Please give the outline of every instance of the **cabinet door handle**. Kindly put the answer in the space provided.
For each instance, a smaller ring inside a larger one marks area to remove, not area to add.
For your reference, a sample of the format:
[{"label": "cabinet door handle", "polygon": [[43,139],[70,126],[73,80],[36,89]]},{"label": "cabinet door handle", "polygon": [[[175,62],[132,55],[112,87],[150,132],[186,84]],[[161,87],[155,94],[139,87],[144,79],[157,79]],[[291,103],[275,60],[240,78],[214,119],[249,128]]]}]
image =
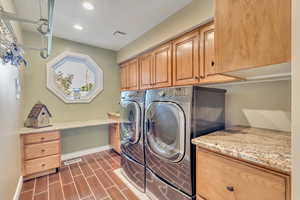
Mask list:
[{"label": "cabinet door handle", "polygon": [[213,60],[211,63],[212,68],[213,66],[214,68],[215,63]]},{"label": "cabinet door handle", "polygon": [[234,192],[234,187],[232,186],[227,186],[226,189],[231,192]]},{"label": "cabinet door handle", "polygon": [[200,78],[197,76],[193,77],[198,80]]}]

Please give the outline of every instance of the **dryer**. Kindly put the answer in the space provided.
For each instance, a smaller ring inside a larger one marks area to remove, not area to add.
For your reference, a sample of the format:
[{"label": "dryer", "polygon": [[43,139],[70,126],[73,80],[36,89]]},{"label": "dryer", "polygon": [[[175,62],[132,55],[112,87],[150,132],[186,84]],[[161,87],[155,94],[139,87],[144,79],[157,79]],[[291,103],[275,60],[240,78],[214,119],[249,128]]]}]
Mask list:
[{"label": "dryer", "polygon": [[191,86],[186,87],[168,88],[147,91],[146,95],[145,128],[145,146],[146,168],[146,192],[152,199],[163,200],[189,200],[195,198],[195,147],[191,143],[192,138],[207,134],[217,130],[224,129],[225,90],[216,89]]},{"label": "dryer", "polygon": [[130,182],[143,192],[145,191],[145,168],[144,145],[143,127],[144,111],[145,91],[127,91],[121,93],[121,99],[120,103],[121,109],[121,121],[120,125],[121,141],[121,164],[125,177],[127,177]]}]

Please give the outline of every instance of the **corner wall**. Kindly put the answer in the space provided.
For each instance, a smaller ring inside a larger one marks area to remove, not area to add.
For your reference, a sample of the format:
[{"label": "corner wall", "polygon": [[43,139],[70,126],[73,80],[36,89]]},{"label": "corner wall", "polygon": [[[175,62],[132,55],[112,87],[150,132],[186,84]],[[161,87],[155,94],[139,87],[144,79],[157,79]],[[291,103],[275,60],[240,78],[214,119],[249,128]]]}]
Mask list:
[{"label": "corner wall", "polygon": [[[52,115],[51,122],[61,122],[84,121],[102,119],[107,119],[106,112],[115,112],[119,110],[119,96],[120,92],[119,85],[119,76],[118,67],[116,61],[116,52],[109,50],[94,47],[54,37],[53,40],[53,48],[50,58],[46,59],[42,59],[37,51],[28,50],[26,53],[30,66],[25,70],[24,77],[24,87],[25,99],[23,105],[22,120],[24,121],[34,104],[38,101],[40,101],[46,104]],[[85,104],[66,104],[50,91],[46,87],[46,63],[64,51],[76,52],[88,55],[102,68],[104,75],[104,89],[91,103]],[[63,131],[62,138],[62,153],[69,153],[82,150],[89,148],[93,148],[101,146],[108,145],[108,126],[101,126]],[[24,44],[32,46],[41,46],[40,36],[36,33],[24,31]]]},{"label": "corner wall", "polygon": [[212,87],[225,89],[227,90],[226,97],[226,126],[241,125],[250,126],[260,128],[272,129],[290,132],[291,130],[291,80],[283,80],[281,81],[275,81],[255,83],[224,84],[224,86],[220,85],[216,85]]}]

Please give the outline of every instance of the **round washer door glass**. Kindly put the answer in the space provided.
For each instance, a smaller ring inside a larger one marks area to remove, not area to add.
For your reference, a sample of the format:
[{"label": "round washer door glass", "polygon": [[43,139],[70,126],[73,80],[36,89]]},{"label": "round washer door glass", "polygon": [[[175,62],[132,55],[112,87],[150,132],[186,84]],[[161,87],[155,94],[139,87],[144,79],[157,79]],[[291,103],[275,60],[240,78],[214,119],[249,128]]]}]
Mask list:
[{"label": "round washer door glass", "polygon": [[174,162],[180,161],[184,155],[185,141],[185,117],[183,112],[181,108],[177,104],[168,102],[152,102],[149,106],[146,112],[146,140],[148,148],[152,152],[156,155],[164,159]]},{"label": "round washer door glass", "polygon": [[122,101],[121,104],[121,140],[125,142],[129,142],[133,144],[137,143],[140,137],[140,127],[139,129],[140,123],[140,108],[138,104],[138,103],[131,101]]}]

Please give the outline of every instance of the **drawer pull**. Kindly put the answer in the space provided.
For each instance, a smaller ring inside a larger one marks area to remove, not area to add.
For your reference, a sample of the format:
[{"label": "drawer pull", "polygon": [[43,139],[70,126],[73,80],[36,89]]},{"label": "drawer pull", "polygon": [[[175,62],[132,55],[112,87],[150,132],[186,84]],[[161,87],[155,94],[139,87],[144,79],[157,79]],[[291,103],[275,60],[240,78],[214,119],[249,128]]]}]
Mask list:
[{"label": "drawer pull", "polygon": [[47,165],[43,163],[42,165],[41,163],[41,167],[45,167]]},{"label": "drawer pull", "polygon": [[46,139],[43,137],[41,137],[42,142],[44,140]]},{"label": "drawer pull", "polygon": [[231,192],[234,192],[234,187],[232,186],[227,186],[226,189]]},{"label": "drawer pull", "polygon": [[45,149],[42,149],[41,152],[44,153],[45,151]]}]

